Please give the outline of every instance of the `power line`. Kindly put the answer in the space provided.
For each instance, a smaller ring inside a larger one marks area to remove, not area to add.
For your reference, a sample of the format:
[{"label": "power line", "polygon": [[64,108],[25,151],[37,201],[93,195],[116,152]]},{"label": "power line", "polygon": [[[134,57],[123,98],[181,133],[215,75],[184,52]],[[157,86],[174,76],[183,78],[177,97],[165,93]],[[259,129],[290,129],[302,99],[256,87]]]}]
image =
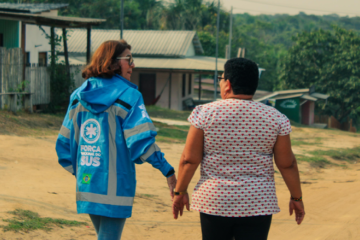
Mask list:
[{"label": "power line", "polygon": [[[289,6],[279,4],[267,3],[259,1],[247,0],[239,0],[237,1],[242,1],[256,3],[267,5],[274,6],[290,8],[299,10],[299,9],[311,11],[314,11],[328,13],[335,13],[335,12],[330,11],[326,11],[314,9],[305,8],[301,7]],[[360,13],[349,13],[341,12],[337,12],[337,13],[346,14],[352,14],[359,15]]]}]

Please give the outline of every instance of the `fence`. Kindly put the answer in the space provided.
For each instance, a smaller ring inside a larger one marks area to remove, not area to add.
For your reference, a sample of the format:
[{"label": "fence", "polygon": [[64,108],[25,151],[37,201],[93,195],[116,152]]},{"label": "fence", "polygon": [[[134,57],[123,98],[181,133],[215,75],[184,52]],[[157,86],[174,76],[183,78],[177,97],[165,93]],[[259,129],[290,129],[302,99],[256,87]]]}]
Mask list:
[{"label": "fence", "polygon": [[[25,74],[24,74],[23,59],[24,57],[21,48],[16,48],[8,49],[0,47],[0,93],[19,92],[23,92],[32,93],[31,96],[32,105],[38,105],[50,103],[51,92],[50,87],[50,70],[48,67],[40,66],[29,66],[25,67]],[[84,66],[80,65],[78,66],[70,66],[70,72],[74,79],[74,84],[75,88],[79,87],[85,81],[81,76],[81,71]],[[8,95],[0,95],[0,109],[8,108],[10,105],[10,99]],[[20,100],[17,107],[21,107],[21,102]],[[25,75],[25,82],[23,81],[24,77]]]},{"label": "fence", "polygon": [[32,104],[34,105],[47,104],[50,102],[50,70],[46,67],[26,67],[25,70],[25,79],[28,84],[27,87],[28,91],[32,93]]},{"label": "fence", "polygon": [[353,126],[353,120],[351,119],[342,123],[339,122],[334,116],[320,115],[316,115],[315,118],[315,122],[318,123],[326,123],[328,127],[329,128],[333,128],[343,130],[345,131],[356,132],[357,130],[355,126]]},{"label": "fence", "polygon": [[[16,48],[8,49],[0,47],[0,93],[17,92],[19,88],[22,88],[23,76],[23,54],[21,48]],[[10,104],[8,96],[0,96],[0,107],[2,110],[5,106],[9,106]]]},{"label": "fence", "polygon": [[86,80],[82,78],[81,72],[85,65],[71,65],[70,68],[70,73],[73,77],[74,81],[74,85],[75,89],[81,86],[85,81]]}]

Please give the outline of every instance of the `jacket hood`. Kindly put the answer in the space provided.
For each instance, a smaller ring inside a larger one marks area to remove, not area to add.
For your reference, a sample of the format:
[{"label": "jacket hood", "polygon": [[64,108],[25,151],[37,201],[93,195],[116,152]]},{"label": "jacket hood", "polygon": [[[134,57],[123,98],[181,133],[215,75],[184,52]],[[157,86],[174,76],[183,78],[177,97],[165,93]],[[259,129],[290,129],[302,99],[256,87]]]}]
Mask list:
[{"label": "jacket hood", "polygon": [[108,79],[109,78],[94,77],[90,78],[86,81],[84,83],[81,90],[77,94],[80,101],[82,105],[92,113],[98,113],[103,112],[111,106],[120,96],[124,91],[130,87],[137,89],[137,86],[116,73],[112,78]]}]

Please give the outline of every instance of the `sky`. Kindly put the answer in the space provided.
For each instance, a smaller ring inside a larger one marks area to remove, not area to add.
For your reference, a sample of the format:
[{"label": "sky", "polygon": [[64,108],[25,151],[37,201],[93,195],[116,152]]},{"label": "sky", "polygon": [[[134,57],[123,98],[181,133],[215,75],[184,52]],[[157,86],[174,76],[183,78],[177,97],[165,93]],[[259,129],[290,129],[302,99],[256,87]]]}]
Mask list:
[{"label": "sky", "polygon": [[220,0],[221,4],[225,10],[230,10],[231,6],[233,6],[233,13],[244,13],[246,12],[252,15],[267,14],[284,14],[295,15],[300,12],[304,12],[308,14],[320,15],[337,14],[340,16],[350,16],[348,17],[360,16],[360,0],[291,0]]}]

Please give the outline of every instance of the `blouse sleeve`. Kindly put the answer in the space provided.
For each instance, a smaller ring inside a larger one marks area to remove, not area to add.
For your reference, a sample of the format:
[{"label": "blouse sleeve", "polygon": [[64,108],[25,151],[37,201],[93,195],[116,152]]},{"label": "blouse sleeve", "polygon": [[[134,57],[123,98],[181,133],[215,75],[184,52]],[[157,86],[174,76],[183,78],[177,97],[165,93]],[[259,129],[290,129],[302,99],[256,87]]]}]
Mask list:
[{"label": "blouse sleeve", "polygon": [[204,130],[205,126],[205,118],[203,110],[203,106],[199,105],[200,106],[196,106],[189,117],[188,120],[191,124],[192,125],[197,128]]},{"label": "blouse sleeve", "polygon": [[291,132],[292,131],[290,122],[288,118],[283,114],[281,114],[279,120],[279,131],[278,135],[282,136],[289,135]]}]

